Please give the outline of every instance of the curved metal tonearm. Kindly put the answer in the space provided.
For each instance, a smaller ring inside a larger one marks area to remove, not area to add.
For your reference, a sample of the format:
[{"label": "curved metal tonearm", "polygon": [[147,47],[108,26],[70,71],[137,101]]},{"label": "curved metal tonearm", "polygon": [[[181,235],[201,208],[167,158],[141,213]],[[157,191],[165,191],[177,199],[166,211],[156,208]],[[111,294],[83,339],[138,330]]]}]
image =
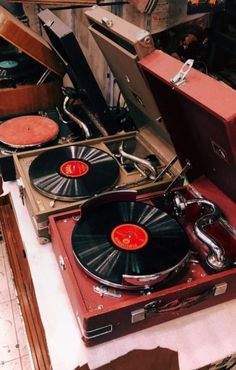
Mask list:
[{"label": "curved metal tonearm", "polygon": [[176,192],[174,200],[174,204],[176,209],[176,213],[183,212],[187,206],[194,204],[200,204],[209,208],[211,208],[209,212],[198,219],[194,224],[194,230],[199,239],[205,243],[209,247],[209,252],[206,259],[210,267],[216,270],[222,270],[227,266],[228,262],[226,258],[224,248],[220,245],[204,230],[206,226],[213,224],[221,218],[221,212],[218,206],[212,202],[206,199],[198,198],[187,200],[180,194]]},{"label": "curved metal tonearm", "polygon": [[122,141],[121,144],[119,146],[119,154],[123,165],[124,161],[124,159],[127,159],[133,162],[138,171],[140,172],[142,176],[147,176],[140,166],[141,166],[149,170],[150,174],[148,177],[151,179],[155,179],[157,175],[157,172],[154,166],[147,160],[134,155],[128,153],[124,151],[124,144]]},{"label": "curved metal tonearm", "polygon": [[70,112],[68,108],[68,105],[70,98],[69,96],[65,96],[63,103],[63,109],[64,111],[75,123],[79,125],[79,126],[83,131],[85,135],[86,139],[89,139],[91,136],[90,132],[88,128],[84,122],[82,121],[77,117]]}]

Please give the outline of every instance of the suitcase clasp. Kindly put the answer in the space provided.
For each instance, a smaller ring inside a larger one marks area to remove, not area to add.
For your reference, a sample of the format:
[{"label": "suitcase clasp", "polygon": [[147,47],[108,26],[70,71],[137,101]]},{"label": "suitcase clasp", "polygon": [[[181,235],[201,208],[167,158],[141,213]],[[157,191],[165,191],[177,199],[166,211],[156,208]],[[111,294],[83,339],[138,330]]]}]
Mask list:
[{"label": "suitcase clasp", "polygon": [[109,28],[111,28],[113,25],[113,21],[107,17],[105,15],[101,20],[103,24],[107,26]]},{"label": "suitcase clasp", "polygon": [[179,86],[185,83],[187,74],[188,74],[194,63],[194,60],[192,59],[188,59],[182,66],[180,70],[170,81],[176,85],[177,86]]}]

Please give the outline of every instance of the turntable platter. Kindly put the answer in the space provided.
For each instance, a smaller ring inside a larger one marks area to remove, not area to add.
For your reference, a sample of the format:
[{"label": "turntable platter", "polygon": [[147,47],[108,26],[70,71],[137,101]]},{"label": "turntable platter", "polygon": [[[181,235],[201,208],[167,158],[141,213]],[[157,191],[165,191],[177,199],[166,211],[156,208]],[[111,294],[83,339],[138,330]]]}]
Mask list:
[{"label": "turntable platter", "polygon": [[44,152],[34,159],[29,168],[29,175],[32,186],[41,193],[51,198],[67,201],[77,200],[87,198],[110,189],[115,185],[119,178],[119,166],[113,157],[104,151],[88,146],[72,145],[70,146],[52,149]]},{"label": "turntable platter", "polygon": [[18,148],[25,148],[29,147],[40,146],[56,138],[59,132],[59,128],[56,122],[49,118],[35,115],[28,115],[24,116],[20,116],[10,119],[6,121],[0,125],[0,141],[5,144],[11,147]]},{"label": "turntable platter", "polygon": [[[162,277],[166,278],[172,272],[177,271],[179,266],[183,266],[183,262],[186,260],[189,253],[189,242],[185,232],[178,222],[166,213],[153,206],[139,202],[111,202],[102,206],[102,219],[101,216],[101,207],[97,207],[91,211],[86,213],[86,217],[80,219],[75,226],[72,235],[72,243],[75,256],[79,263],[86,272],[97,280],[107,285],[124,289],[136,289],[146,285],[145,281],[145,277],[151,277],[151,284],[162,281]],[[136,277],[135,282],[136,286],[127,284],[127,277]],[[153,279],[156,275],[157,280]]]}]

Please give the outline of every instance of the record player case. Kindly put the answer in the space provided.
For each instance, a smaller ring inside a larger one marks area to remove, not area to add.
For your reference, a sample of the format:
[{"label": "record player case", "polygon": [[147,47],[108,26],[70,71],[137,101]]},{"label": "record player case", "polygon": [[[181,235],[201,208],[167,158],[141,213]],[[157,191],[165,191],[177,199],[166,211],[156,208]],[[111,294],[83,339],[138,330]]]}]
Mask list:
[{"label": "record player case", "polygon": [[[148,32],[128,23],[129,32],[125,33],[126,37],[126,43],[131,46],[135,44],[134,52],[131,57],[127,54],[127,67],[130,72],[132,69],[132,78],[136,83],[131,93],[126,94],[126,86],[122,82],[122,76],[116,76],[122,92],[125,98],[131,116],[137,128],[135,132],[126,133],[121,131],[114,135],[108,135],[101,138],[88,140],[73,144],[89,145],[105,151],[114,157],[119,153],[118,149],[121,142],[124,142],[125,150],[130,154],[143,158],[154,155],[161,167],[165,167],[172,161],[175,156],[175,152],[168,133],[161,121],[159,110],[153,96],[144,79],[137,65],[137,60],[153,51],[154,48],[151,36]],[[82,201],[75,202],[53,201],[35,191],[30,184],[28,172],[28,168],[31,162],[34,158],[50,148],[34,151],[14,154],[14,160],[21,191],[26,203],[36,229],[36,232],[42,242],[48,240],[48,215],[78,207]],[[75,86],[79,83],[81,77],[75,67],[78,62],[74,59],[78,53],[70,54],[70,45],[74,45],[75,41],[69,29],[53,14],[49,10],[45,10],[38,14],[41,20],[45,26],[52,43],[54,40],[58,50],[58,54],[64,56],[68,63],[71,61],[70,67],[73,71]],[[149,182],[136,186],[135,183],[140,180],[140,173],[136,170],[129,172],[125,170],[119,161],[120,173],[120,178],[117,185],[126,188],[136,189],[140,193],[146,192],[150,189],[164,189],[177,175],[180,169],[179,164],[176,162],[163,178],[155,182]],[[105,127],[109,133],[113,129],[108,130],[107,124]],[[180,178],[179,182],[183,182],[183,178]],[[148,40],[147,44],[142,39]],[[136,44],[134,40],[139,40]]]},{"label": "record player case", "polygon": [[[208,232],[222,243],[226,253],[234,263],[228,268],[219,272],[209,270],[204,262],[205,244],[194,234],[193,225],[201,216],[201,209],[190,209],[180,221],[184,225],[193,249],[197,251],[196,260],[191,260],[184,272],[173,284],[157,288],[145,295],[136,292],[118,291],[101,285],[86,274],[78,264],[73,254],[71,242],[71,234],[77,220],[83,216],[83,205],[80,211],[70,211],[49,217],[51,237],[54,250],[63,279],[69,295],[76,318],[86,345],[93,345],[157,324],[173,319],[236,297],[235,285],[236,273],[235,263],[236,246],[235,190],[232,186],[235,173],[235,163],[234,159],[235,147],[234,139],[236,118],[235,100],[236,94],[231,88],[193,69],[179,87],[171,81],[182,66],[180,62],[160,51],[154,51],[139,63],[144,72],[164,118],[182,165],[189,159],[193,167],[188,175],[190,183],[187,187],[172,190],[181,192],[187,199],[200,198],[209,199],[221,208],[223,216],[213,226],[209,225]],[[158,207],[166,198],[163,193],[154,190],[138,196],[138,200],[153,204]],[[133,191],[99,195],[106,202],[116,199],[135,201],[136,195]],[[233,180],[232,185],[227,179]]]},{"label": "record player case", "polygon": [[[120,176],[116,186],[126,187],[136,189],[139,193],[143,193],[153,189],[165,189],[168,185],[178,174],[178,165],[173,168],[156,182],[149,181],[145,183],[135,186],[134,183],[140,180],[140,173],[135,169],[130,172],[126,170],[115,156],[118,152],[118,147],[122,142],[136,154],[141,157],[149,155],[153,155],[158,159],[161,166],[165,167],[169,160],[173,158],[174,154],[171,147],[166,145],[162,140],[154,136],[151,131],[148,136],[148,130],[145,130],[144,133],[140,132],[120,133],[120,134],[87,140],[73,143],[73,145],[87,145],[104,151],[111,155],[118,164],[120,171]],[[13,154],[20,194],[23,202],[25,202],[32,219],[37,235],[41,243],[47,242],[50,238],[48,230],[48,219],[49,215],[68,210],[78,208],[85,200],[71,201],[54,200],[46,196],[41,194],[31,185],[28,170],[31,163],[37,156],[51,149],[60,148],[70,146],[70,144],[64,144],[64,145],[45,148],[19,153]],[[184,180],[180,177],[179,183]]]},{"label": "record player case", "polygon": [[[235,298],[236,294],[234,288],[236,276],[236,267],[224,271],[209,273],[204,265],[196,257],[189,262],[180,276],[168,284],[157,287],[154,291],[140,292],[119,290],[103,285],[89,276],[85,272],[79,265],[73,253],[71,242],[72,231],[80,215],[79,209],[49,216],[49,221],[53,247],[64,282],[85,344],[89,346],[93,345],[176,318],[213,305]],[[223,242],[227,253],[231,258],[236,259],[236,235],[231,235],[219,223],[211,232],[216,237]],[[194,250],[201,251],[204,246],[193,233],[193,223],[196,215],[194,210],[193,214],[189,213],[187,218],[185,217],[183,221]],[[158,206],[160,200],[161,192],[140,196],[136,199]],[[121,192],[112,195],[107,192],[106,196],[115,196],[117,200],[128,200],[133,201],[136,193]],[[199,189],[203,190],[205,185],[210,185],[215,194],[222,196],[218,189],[208,181],[199,182]],[[230,206],[231,216],[234,209],[232,201],[223,194],[223,200]],[[184,194],[192,198],[193,192],[190,187]],[[234,216],[234,226],[236,221]]]},{"label": "record player case", "polygon": [[61,92],[62,78],[65,72],[64,67],[57,56],[42,37],[25,25],[4,8],[0,6],[0,36],[9,43],[27,55],[40,64],[45,67],[45,71],[49,70],[52,76],[47,82],[30,85],[32,84],[19,85],[15,88],[6,87],[0,89],[0,118],[10,115],[27,113],[54,107],[62,103],[62,96]]}]

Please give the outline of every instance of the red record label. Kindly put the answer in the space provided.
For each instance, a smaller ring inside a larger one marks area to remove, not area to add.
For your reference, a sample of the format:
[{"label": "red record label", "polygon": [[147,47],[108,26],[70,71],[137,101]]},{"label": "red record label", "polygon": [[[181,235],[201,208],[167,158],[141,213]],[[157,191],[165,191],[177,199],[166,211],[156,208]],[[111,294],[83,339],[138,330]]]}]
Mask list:
[{"label": "red record label", "polygon": [[77,160],[72,160],[70,161],[64,162],[60,167],[60,173],[65,176],[68,177],[74,178],[83,176],[84,175],[89,171],[89,166],[84,162]]},{"label": "red record label", "polygon": [[122,224],[114,228],[111,234],[111,238],[113,243],[118,247],[122,249],[130,251],[137,250],[142,248],[147,244],[148,240],[148,235],[146,231],[141,227],[137,225],[133,224]]}]

